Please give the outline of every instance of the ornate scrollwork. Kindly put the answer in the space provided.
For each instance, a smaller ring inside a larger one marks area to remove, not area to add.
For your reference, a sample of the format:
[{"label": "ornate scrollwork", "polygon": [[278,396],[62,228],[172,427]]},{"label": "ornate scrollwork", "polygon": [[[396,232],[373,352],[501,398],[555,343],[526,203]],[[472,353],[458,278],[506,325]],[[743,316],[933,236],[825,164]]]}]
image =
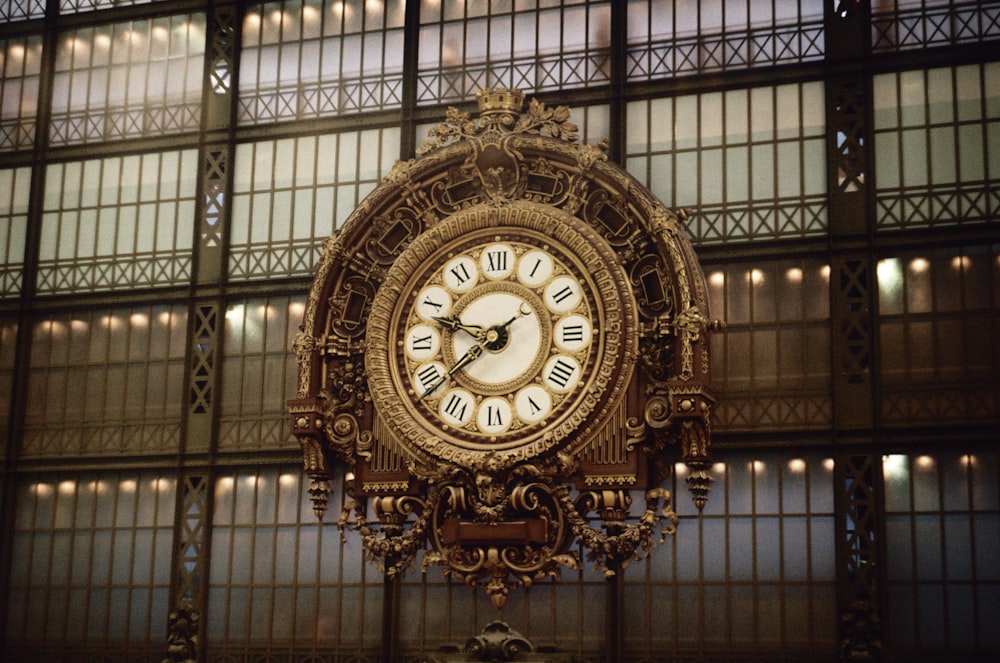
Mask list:
[{"label": "ornate scrollwork", "polygon": [[567,488],[548,477],[539,466],[519,465],[497,478],[481,473],[455,471],[448,482],[431,489],[440,498],[433,500],[431,542],[434,550],[424,554],[423,568],[441,564],[445,574],[454,576],[472,587],[482,586],[498,608],[503,606],[511,589],[518,586],[527,587],[541,578],[559,575],[561,567],[578,568],[578,559],[568,550],[573,534],[568,524],[569,514],[565,511]]},{"label": "ornate scrollwork", "polygon": [[467,640],[463,652],[474,655],[479,661],[513,661],[523,653],[530,653],[535,651],[534,645],[522,635],[504,622],[494,621],[487,625],[479,636]]},{"label": "ornate scrollwork", "polygon": [[193,663],[199,659],[198,648],[199,614],[189,603],[180,603],[175,610],[170,613],[168,621],[167,657],[163,659],[163,663]]},{"label": "ornate scrollwork", "polygon": [[[636,522],[631,522],[628,517],[631,498],[626,491],[591,491],[582,493],[577,499],[573,509],[569,511],[574,532],[588,549],[587,560],[595,563],[595,570],[603,570],[606,576],[614,575],[613,562],[618,562],[623,570],[634,559],[651,554],[653,546],[664,541],[666,536],[675,534],[679,520],[671,506],[669,490],[655,488],[645,492],[646,509]],[[590,526],[585,519],[587,513],[597,511],[603,519],[602,531]]]}]

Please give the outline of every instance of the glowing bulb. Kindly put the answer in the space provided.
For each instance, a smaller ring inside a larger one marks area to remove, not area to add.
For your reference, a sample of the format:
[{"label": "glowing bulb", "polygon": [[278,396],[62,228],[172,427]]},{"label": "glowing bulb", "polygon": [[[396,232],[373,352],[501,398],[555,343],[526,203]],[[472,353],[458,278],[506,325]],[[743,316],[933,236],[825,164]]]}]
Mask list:
[{"label": "glowing bulb", "polygon": [[725,283],[725,277],[724,273],[720,271],[716,271],[711,274],[708,278],[708,283],[714,287],[722,287]]},{"label": "glowing bulb", "polygon": [[929,269],[930,265],[929,261],[923,258],[918,258],[911,259],[909,266],[912,271],[919,274],[925,272]]},{"label": "glowing bulb", "polygon": [[806,469],[806,462],[802,459],[791,459],[788,464],[789,470],[795,473],[803,473]]},{"label": "glowing bulb", "polygon": [[800,283],[803,279],[803,269],[796,267],[794,267],[787,270],[786,275],[787,280],[794,283]]}]

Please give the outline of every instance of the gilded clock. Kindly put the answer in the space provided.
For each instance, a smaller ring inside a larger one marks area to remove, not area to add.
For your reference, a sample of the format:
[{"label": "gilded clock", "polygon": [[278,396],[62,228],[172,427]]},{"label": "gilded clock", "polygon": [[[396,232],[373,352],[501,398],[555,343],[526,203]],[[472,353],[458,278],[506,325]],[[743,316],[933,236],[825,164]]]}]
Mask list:
[{"label": "gilded clock", "polygon": [[517,462],[584,439],[618,410],[635,362],[636,343],[624,334],[624,319],[636,316],[624,272],[604,240],[573,216],[535,203],[517,202],[506,206],[473,208],[448,217],[416,239],[390,268],[385,286],[375,295],[369,327],[366,360],[374,406],[382,424],[405,447],[462,464],[474,463],[485,454]]}]

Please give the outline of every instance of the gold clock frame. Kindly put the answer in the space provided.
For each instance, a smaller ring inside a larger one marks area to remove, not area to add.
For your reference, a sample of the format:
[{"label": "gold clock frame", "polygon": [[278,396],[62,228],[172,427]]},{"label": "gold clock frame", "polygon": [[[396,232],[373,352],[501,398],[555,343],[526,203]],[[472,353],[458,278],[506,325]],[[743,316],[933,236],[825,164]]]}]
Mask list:
[{"label": "gold clock frame", "polygon": [[[415,160],[400,162],[325,243],[293,349],[299,366],[296,398],[290,401],[291,429],[300,442],[315,513],[321,518],[330,500],[334,471],[341,465],[347,474],[340,526],[359,530],[368,552],[389,576],[406,571],[421,554],[423,569],[434,564],[473,587],[483,587],[499,608],[511,590],[580,565],[572,544],[581,541],[590,560],[610,574],[638,554],[648,554],[660,535],[673,532],[677,520],[662,484],[678,459],[687,463],[686,481],[696,506],[703,507],[710,488],[711,391],[709,334],[721,326],[709,319],[704,278],[682,224],[683,214],[669,210],[625,170],[608,160],[601,145],[580,144],[568,107],[550,108],[533,99],[522,114],[523,94],[516,90],[485,90],[478,95],[479,119],[452,107]],[[452,445],[439,452],[440,437],[405,422],[389,404],[402,396],[389,378],[389,364],[366,353],[387,357],[389,338],[371,330],[387,328],[424,254],[470,233],[486,233],[505,224],[568,237],[570,252],[586,266],[589,255],[606,268],[596,280],[603,302],[600,342],[615,348],[613,361],[592,373],[590,393],[547,440],[529,441],[512,453]],[[635,492],[647,499],[642,513],[630,512]]]},{"label": "gold clock frame", "polygon": [[[603,429],[622,403],[638,356],[638,335],[625,332],[636,327],[637,313],[625,273],[611,248],[591,228],[562,211],[529,201],[516,201],[500,206],[484,204],[461,210],[420,235],[389,269],[381,288],[373,299],[366,338],[365,363],[378,426],[389,431],[394,440],[415,457],[415,461],[428,465],[442,460],[470,470],[488,464],[497,470],[538,458],[570,442],[580,448]],[[586,367],[585,383],[571,399],[572,409],[549,426],[537,426],[516,444],[489,445],[470,436],[432,426],[416,411],[415,396],[406,393],[392,357],[396,352],[396,334],[403,302],[413,297],[426,263],[442,252],[458,253],[457,241],[467,245],[486,240],[507,241],[510,237],[523,242],[533,241],[555,245],[566,260],[571,260],[597,297],[597,315],[602,336],[595,366]]]}]

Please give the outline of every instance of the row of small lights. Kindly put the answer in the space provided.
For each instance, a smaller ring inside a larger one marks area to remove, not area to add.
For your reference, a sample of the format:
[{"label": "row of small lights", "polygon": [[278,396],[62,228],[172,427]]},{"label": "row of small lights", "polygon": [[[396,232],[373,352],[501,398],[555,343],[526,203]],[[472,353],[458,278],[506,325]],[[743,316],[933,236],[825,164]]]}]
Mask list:
[{"label": "row of small lights", "polygon": [[[155,316],[156,321],[162,325],[174,325],[182,323],[186,320],[185,316],[169,311],[162,311]],[[110,329],[121,329],[125,324],[126,316],[104,315],[99,319],[101,326]],[[132,313],[127,316],[129,326],[133,328],[141,328],[149,325],[151,316],[144,313]],[[246,308],[242,305],[231,306],[227,311],[226,318],[232,323],[241,323],[246,317]],[[289,319],[296,320],[301,318],[305,309],[305,304],[299,301],[289,303],[287,307]],[[59,335],[66,331],[67,325],[60,321],[50,320],[43,323],[45,329],[52,335]],[[256,308],[257,316],[261,319],[268,319],[279,313],[278,307],[270,305],[261,305]],[[76,332],[84,332],[90,327],[89,322],[81,319],[74,319],[69,322],[69,328]]]},{"label": "row of small lights", "polygon": [[[902,454],[887,454],[882,457],[883,473],[886,477],[906,475],[909,456]],[[107,482],[94,480],[81,484],[74,480],[65,480],[58,483],[57,488],[60,494],[68,495],[76,492],[78,486],[100,493],[106,492],[109,486]],[[912,460],[918,469],[927,470],[933,469],[936,465],[934,458],[928,455],[918,455]],[[161,492],[173,489],[175,481],[167,478],[156,478],[149,482],[150,487]],[[236,478],[232,476],[223,476],[217,480],[217,490],[221,492],[230,492],[236,487]],[[268,484],[266,479],[256,475],[250,475],[243,478],[242,483],[247,488],[257,488]],[[795,458],[787,462],[788,469],[794,473],[804,473],[808,468],[807,460]],[[279,485],[289,487],[297,486],[301,476],[284,472],[278,479]],[[40,482],[33,485],[33,492],[42,497],[53,494],[53,484]],[[119,492],[134,493],[138,487],[138,482],[132,478],[118,483]],[[748,467],[757,474],[766,471],[767,464],[760,460],[749,461]],[[975,466],[976,457],[970,453],[961,457],[959,462],[965,467]],[[712,472],[720,476],[727,471],[727,463],[717,462],[712,465]],[[820,462],[825,471],[833,471],[835,464],[834,458],[825,458]],[[687,474],[687,467],[682,463],[676,463],[675,472],[679,478]],[[348,482],[353,478],[353,473],[348,472],[345,478]]]},{"label": "row of small lights", "polygon": [[[902,278],[901,260],[897,258],[892,258],[878,261],[877,272],[879,281],[885,283],[892,283]],[[915,274],[927,273],[931,266],[930,260],[922,257],[911,258],[908,264],[909,269]],[[757,267],[745,271],[745,279],[756,286],[764,283],[766,279],[765,272]],[[968,256],[960,255],[952,258],[950,262],[952,268],[958,271],[966,271],[972,267],[972,259]],[[707,277],[708,284],[714,287],[723,287],[726,281],[726,274],[721,271],[713,271]],[[785,276],[788,281],[794,283],[801,283],[804,277],[804,271],[798,267],[793,267],[785,270]],[[830,274],[830,266],[826,265],[819,268],[819,275],[825,280],[829,280]],[[998,267],[1000,267],[1000,254],[996,258]]]}]

